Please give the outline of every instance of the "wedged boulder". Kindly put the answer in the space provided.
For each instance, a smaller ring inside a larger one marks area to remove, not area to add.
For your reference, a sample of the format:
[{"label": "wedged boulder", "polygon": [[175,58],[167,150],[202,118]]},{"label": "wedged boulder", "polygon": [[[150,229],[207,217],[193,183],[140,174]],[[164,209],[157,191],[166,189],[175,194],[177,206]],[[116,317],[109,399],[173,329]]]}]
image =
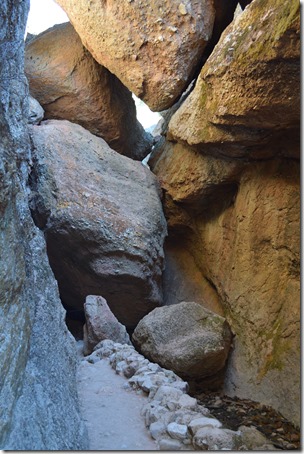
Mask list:
[{"label": "wedged boulder", "polygon": [[45,110],[45,119],[64,119],[81,125],[94,134],[102,138],[116,151],[131,158],[141,160],[149,153],[152,139],[144,130],[136,117],[136,107],[130,91],[112,74],[105,68],[97,63],[83,45],[78,35],[70,23],[65,23],[52,27],[31,40],[26,46],[25,61],[25,70],[29,83],[31,94],[38,100]]},{"label": "wedged boulder", "polygon": [[201,213],[213,206],[215,211],[218,206],[228,205],[236,192],[241,173],[244,168],[245,164],[241,161],[233,159],[222,159],[202,154],[189,146],[177,143],[166,141],[163,146],[158,149],[157,153],[153,153],[149,163],[150,168],[158,177],[162,187],[170,197],[178,206],[196,213]]},{"label": "wedged boulder", "polygon": [[28,100],[29,104],[28,123],[31,124],[38,124],[43,120],[44,116],[44,110],[37,100],[35,99],[31,96],[29,96]]},{"label": "wedged boulder", "polygon": [[120,155],[110,149],[104,140],[93,135],[80,126],[66,121],[50,120],[30,128],[34,150],[35,164],[31,177],[32,193],[31,207],[36,224],[44,230],[48,248],[49,259],[59,286],[62,301],[68,309],[82,309],[87,294],[103,295],[112,311],[121,323],[130,328],[134,327],[142,317],[162,302],[161,279],[163,264],[163,244],[166,233],[166,224],[162,209],[158,183],[154,175],[141,163]]},{"label": "wedged boulder", "polygon": [[129,89],[146,103],[153,111],[161,111],[173,105],[176,100],[187,86],[199,64],[206,45],[212,34],[215,13],[212,0],[152,0],[141,0],[140,4],[132,1],[108,2],[96,2],[72,0],[57,0],[68,15],[71,22],[80,36],[83,43],[97,61],[106,67],[121,80]]},{"label": "wedged boulder", "polygon": [[100,296],[88,295],[84,304],[84,309],[86,321],[84,328],[84,354],[88,355],[92,353],[95,346],[101,341],[107,339],[123,344],[131,344],[129,336],[124,325],[120,323],[111,311],[105,299]]},{"label": "wedged boulder", "polygon": [[285,1],[281,0],[255,0],[227,27],[202,70],[193,91],[170,121],[168,138],[194,146],[201,152],[219,156],[265,158],[276,156],[299,157],[300,82],[300,5],[298,0]]},{"label": "wedged boulder", "polygon": [[137,326],[132,336],[132,340],[141,353],[145,355],[149,360],[159,363],[162,367],[172,370],[184,379],[191,381],[199,380],[202,384],[204,380],[211,384],[211,378],[215,378],[217,374],[223,370],[227,359],[231,344],[232,336],[228,323],[223,317],[208,310],[194,302],[182,302],[174,305],[156,308],[141,320]]}]

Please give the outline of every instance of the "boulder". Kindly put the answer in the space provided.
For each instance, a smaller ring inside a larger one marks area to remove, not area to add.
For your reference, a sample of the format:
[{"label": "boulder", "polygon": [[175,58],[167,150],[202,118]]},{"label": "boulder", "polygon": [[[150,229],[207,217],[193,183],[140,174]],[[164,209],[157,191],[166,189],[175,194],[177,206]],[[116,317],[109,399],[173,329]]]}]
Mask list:
[{"label": "boulder", "polygon": [[191,0],[142,0],[138,3],[131,0],[122,2],[95,2],[71,0],[57,0],[67,14],[85,46],[99,63],[105,66],[114,74],[137,96],[143,100],[153,111],[160,111],[172,106],[191,80],[199,64],[206,45],[212,34],[215,13],[212,0],[203,0],[199,1]]},{"label": "boulder", "polygon": [[29,106],[28,123],[31,124],[38,124],[43,120],[44,116],[44,111],[38,101],[31,96],[29,96]]},{"label": "boulder", "polygon": [[86,321],[84,328],[85,333],[84,338],[84,351],[86,355],[91,354],[95,346],[102,340],[109,339],[122,344],[131,344],[129,336],[124,325],[120,323],[111,311],[105,299],[100,296],[95,296],[91,295],[86,298],[84,305],[84,309]]},{"label": "boulder", "polygon": [[215,377],[218,372],[223,370],[227,359],[231,344],[232,335],[228,324],[224,318],[206,309],[194,302],[183,302],[170,306],[165,306],[154,310],[140,321],[133,334],[132,339],[136,347],[149,359],[158,363],[163,367],[172,370],[186,380],[201,380],[208,378],[209,383],[211,377]]},{"label": "boulder", "polygon": [[300,5],[298,0],[292,0],[287,3],[283,0],[258,0],[253,2],[227,27],[202,70],[193,91],[172,118],[169,125],[169,138],[195,147],[201,152],[218,156],[237,157],[266,158],[276,156],[299,157],[300,82]]},{"label": "boulder", "polygon": [[104,140],[93,135],[80,126],[67,121],[49,120],[38,126],[31,126],[31,133],[34,149],[35,163],[31,178],[32,193],[31,204],[33,215],[36,223],[44,231],[48,247],[49,260],[58,282],[63,303],[69,309],[82,309],[87,294],[103,295],[118,320],[129,328],[135,327],[139,320],[150,311],[162,303],[161,279],[163,264],[163,244],[166,233],[166,224],[162,210],[159,187],[156,179],[150,171],[140,163],[118,154],[109,148]]},{"label": "boulder", "polygon": [[38,100],[45,110],[45,119],[65,119],[81,125],[92,133],[102,138],[116,151],[131,158],[141,160],[150,152],[152,138],[146,133],[136,117],[136,107],[131,93],[118,79],[105,68],[97,63],[90,54],[83,46],[79,37],[70,23],[64,23],[50,28],[33,39],[26,45],[25,64],[25,71],[29,81],[30,93]]},{"label": "boulder", "polygon": [[228,199],[228,206],[232,195],[235,194],[240,176],[245,164],[241,161],[234,159],[226,159],[205,155],[186,145],[166,141],[151,157],[149,161],[149,165],[151,169],[159,178],[161,185],[165,192],[169,194],[170,198],[181,207],[196,214],[206,212],[206,208],[213,206],[215,211],[218,205],[223,205]]},{"label": "boulder", "polygon": [[0,378],[0,450],[17,451],[79,451],[89,449],[88,437],[80,411],[76,385],[76,345],[65,324],[64,313],[59,297],[58,288],[48,261],[43,235],[34,225],[28,205],[28,175],[31,159],[29,138],[27,129],[28,115],[28,88],[23,66],[24,58],[24,33],[29,2],[16,2],[12,0],[2,0],[0,11],[1,31],[0,64],[1,82],[0,115],[1,138],[0,145],[0,252],[1,257],[0,274],[0,335],[1,339],[0,356],[1,371]]}]

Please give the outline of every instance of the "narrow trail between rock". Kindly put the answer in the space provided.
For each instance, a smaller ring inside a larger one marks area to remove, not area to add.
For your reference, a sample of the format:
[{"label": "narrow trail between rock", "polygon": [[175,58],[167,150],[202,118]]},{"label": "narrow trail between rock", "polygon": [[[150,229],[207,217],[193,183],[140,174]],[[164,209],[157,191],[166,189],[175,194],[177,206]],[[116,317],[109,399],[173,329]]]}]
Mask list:
[{"label": "narrow trail between rock", "polygon": [[158,450],[156,443],[151,437],[145,426],[144,419],[140,414],[142,406],[147,402],[145,396],[131,390],[125,389],[126,379],[116,374],[106,358],[94,364],[84,361],[80,361],[78,368],[77,379],[79,397],[84,420],[87,426],[90,446],[90,450],[143,450],[147,451]]}]

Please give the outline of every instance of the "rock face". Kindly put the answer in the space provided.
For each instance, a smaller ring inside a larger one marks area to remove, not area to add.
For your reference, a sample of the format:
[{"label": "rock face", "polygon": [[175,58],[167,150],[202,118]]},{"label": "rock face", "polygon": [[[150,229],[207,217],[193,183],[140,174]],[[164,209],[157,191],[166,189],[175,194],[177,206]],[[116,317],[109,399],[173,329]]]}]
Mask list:
[{"label": "rock face", "polygon": [[276,156],[299,157],[299,139],[295,148],[288,145],[299,135],[300,95],[300,75],[299,64],[300,48],[299,1],[293,0],[287,3],[280,0],[258,0],[249,5],[223,33],[219,42],[201,72],[194,90],[171,120],[169,127],[169,137],[195,147],[202,152],[219,156],[265,158]]},{"label": "rock face", "polygon": [[162,302],[161,279],[163,264],[163,243],[166,232],[166,225],[162,210],[157,181],[153,174],[140,163],[122,156],[111,150],[103,140],[94,136],[80,126],[64,121],[51,120],[32,127],[31,133],[35,151],[36,164],[32,176],[32,188],[34,192],[32,207],[37,225],[44,230],[51,265],[58,281],[62,300],[69,309],[82,309],[87,294],[104,295],[112,311],[119,321],[130,328],[134,327],[142,317]]},{"label": "rock face", "polygon": [[129,89],[146,103],[153,111],[161,111],[171,106],[187,86],[199,62],[207,42],[211,37],[215,15],[212,0],[186,0],[143,0],[139,3],[131,1],[119,2],[91,2],[87,0],[57,0],[67,14],[85,46],[99,63],[106,67],[122,81]]},{"label": "rock face", "polygon": [[0,447],[6,450],[84,450],[88,448],[86,433],[80,418],[75,378],[76,360],[75,343],[64,322],[64,311],[60,302],[57,286],[48,263],[43,235],[33,224],[28,206],[27,184],[30,146],[26,127],[28,118],[27,87],[23,66],[24,52],[23,41],[29,2],[16,2],[12,0],[3,0],[0,13],[1,23],[0,73],[2,84],[0,111],[1,142],[0,147],[0,196],[1,200],[0,247],[1,255],[0,278],[0,305],[1,311],[0,324],[1,338],[0,361],[1,365],[0,388]]},{"label": "rock face", "polygon": [[109,308],[105,299],[99,296],[90,295],[86,297],[86,302],[84,303],[84,307],[86,322],[84,326],[84,349],[85,355],[92,353],[95,346],[101,341],[107,339],[124,344],[130,344],[130,339],[125,327],[121,324],[119,322]]},{"label": "rock face", "polygon": [[26,45],[25,64],[25,71],[29,82],[31,94],[38,100],[45,110],[45,118],[50,119],[64,119],[81,125],[97,136],[102,137],[113,149],[122,154],[132,158],[141,160],[149,153],[151,144],[150,138],[136,118],[136,107],[130,91],[112,74],[105,68],[97,63],[90,54],[83,46],[79,37],[70,23],[64,23],[53,27],[34,38]]},{"label": "rock face", "polygon": [[[164,201],[170,236],[176,246],[170,261],[174,260],[176,269],[183,258],[182,243],[201,274],[210,286],[201,286],[200,302],[213,298],[215,293],[234,334],[234,347],[228,364],[224,392],[271,405],[296,424],[300,421],[299,395],[300,387],[300,278],[299,270],[300,220],[299,118],[299,76],[299,5],[297,1],[255,0],[234,21],[226,30],[202,70],[195,88],[171,119],[166,143],[153,157],[149,164],[158,176],[165,191]],[[184,287],[184,296],[191,292]]]},{"label": "rock face", "polygon": [[224,368],[228,355],[232,338],[229,326],[224,318],[205,309],[199,304],[192,302],[183,302],[175,305],[157,308],[142,319],[137,326],[132,337],[135,346],[149,359],[158,363],[163,367],[170,369],[186,380],[202,380],[206,377],[209,381],[220,371]]}]

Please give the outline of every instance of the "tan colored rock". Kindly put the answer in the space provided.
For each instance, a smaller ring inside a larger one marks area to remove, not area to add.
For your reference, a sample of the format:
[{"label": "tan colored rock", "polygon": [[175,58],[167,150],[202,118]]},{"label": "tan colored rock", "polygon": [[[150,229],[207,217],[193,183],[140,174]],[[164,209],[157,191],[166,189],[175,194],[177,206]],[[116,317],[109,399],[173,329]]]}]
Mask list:
[{"label": "tan colored rock", "polygon": [[[205,153],[211,153],[219,156],[265,158],[273,156],[282,156],[299,157],[300,81],[300,5],[298,0],[266,0],[255,0],[225,30],[201,72],[194,90],[172,118],[169,127],[169,138],[186,143]],[[266,144],[273,143],[271,148]]]},{"label": "tan colored rock", "polygon": [[225,391],[230,394],[258,401],[272,406],[294,423],[299,424],[300,410],[300,254],[300,197],[299,164],[291,160],[276,160],[251,165],[243,174],[234,203],[216,217],[201,217],[195,220],[196,232],[190,236],[190,251],[201,268],[204,275],[217,291],[224,305],[226,316],[236,336],[226,378]]},{"label": "tan colored rock", "polygon": [[207,42],[211,37],[215,15],[212,0],[153,0],[106,2],[94,2],[87,0],[56,0],[66,12],[85,46],[99,63],[105,66],[114,74],[137,96],[143,100],[153,111],[159,111],[171,107],[186,87],[198,66]]},{"label": "tan colored rock", "polygon": [[44,231],[48,247],[49,260],[58,282],[63,303],[69,309],[82,309],[87,294],[103,295],[112,311],[119,321],[130,328],[135,327],[139,320],[150,311],[162,303],[161,278],[163,263],[163,244],[166,233],[166,225],[161,206],[159,186],[153,174],[141,163],[120,155],[109,148],[104,140],[93,135],[80,126],[67,121],[51,120],[31,128],[35,165],[31,176],[32,194],[31,207],[36,224]]},{"label": "tan colored rock", "polygon": [[223,370],[227,359],[231,344],[231,332],[228,324],[224,318],[212,312],[205,309],[200,305],[194,302],[182,302],[174,305],[156,308],[141,320],[134,331],[132,338],[134,345],[150,360],[156,362],[165,368],[173,371],[185,380],[198,380],[202,383],[205,378],[209,382]]},{"label": "tan colored rock", "polygon": [[118,79],[105,68],[97,63],[83,46],[79,37],[70,23],[64,23],[53,27],[34,38],[26,45],[25,64],[25,71],[29,82],[31,94],[38,100],[45,110],[45,119],[64,119],[79,124],[94,134],[102,138],[114,149],[119,153],[135,159],[143,159],[150,151],[151,141],[136,118],[136,109],[134,101],[130,92]]},{"label": "tan colored rock", "polygon": [[221,159],[204,155],[189,147],[178,143],[165,142],[164,146],[159,149],[149,162],[150,169],[158,176],[162,187],[179,206],[185,209],[197,212],[203,212],[213,204],[217,204],[218,199],[226,198],[228,193],[234,193],[241,174],[244,164],[237,160]]}]

